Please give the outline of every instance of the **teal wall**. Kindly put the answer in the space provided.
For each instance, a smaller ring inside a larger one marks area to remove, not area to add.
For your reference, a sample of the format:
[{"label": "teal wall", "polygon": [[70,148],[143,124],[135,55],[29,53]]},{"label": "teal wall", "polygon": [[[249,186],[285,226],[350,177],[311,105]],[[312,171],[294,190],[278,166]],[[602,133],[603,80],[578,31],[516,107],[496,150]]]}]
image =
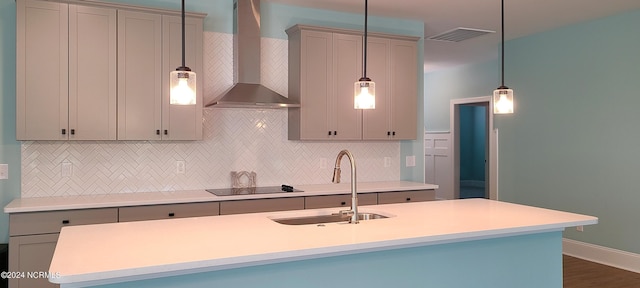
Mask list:
[{"label": "teal wall", "polygon": [[460,119],[460,180],[464,180],[485,181],[485,175],[486,134],[486,107],[469,105],[462,105],[459,107]]},{"label": "teal wall", "polygon": [[[15,131],[15,110],[16,104],[15,93],[16,89],[15,80],[15,60],[16,48],[15,13],[16,5],[14,0],[0,0],[0,117],[0,163],[9,165],[9,179],[5,180],[0,180],[0,208],[2,208],[14,199],[20,197],[21,154],[20,143],[16,141]],[[9,238],[8,233],[8,227],[9,219],[8,215],[0,212],[0,243],[7,243]]]},{"label": "teal wall", "polygon": [[[9,164],[10,180],[0,180],[0,203],[3,207],[12,200],[20,197],[20,143],[15,140],[15,0],[0,0],[0,87],[1,91],[0,102],[2,132],[0,136],[0,163]],[[262,1],[261,5],[262,19],[262,37],[286,39],[284,30],[295,24],[319,25],[353,29],[362,29],[364,19],[363,15],[289,6]],[[209,32],[232,33],[232,22],[233,0],[218,0],[216,1],[187,1],[185,10],[205,13],[209,16],[205,17],[204,29]],[[423,23],[416,21],[372,16],[369,20],[369,27],[371,31],[417,36],[423,36]],[[422,132],[422,125],[418,125],[418,141],[404,141],[401,145],[401,156],[404,164],[404,155],[416,155],[416,167],[402,169],[401,177],[406,180],[423,181]],[[180,10],[180,2],[173,0],[106,0],[110,2],[114,2],[176,10]],[[8,242],[8,216],[0,212],[0,243]],[[423,43],[421,39],[418,47],[419,59],[416,68],[422,76]],[[423,86],[419,80],[419,123],[422,123],[422,96]]]},{"label": "teal wall", "polygon": [[[506,85],[515,90],[515,115],[496,115],[494,124],[499,130],[499,196],[501,200],[598,216],[600,224],[585,227],[585,232],[566,231],[564,237],[634,253],[640,253],[640,230],[634,229],[640,216],[638,206],[640,195],[636,178],[640,169],[640,134],[637,127],[640,119],[637,109],[640,105],[640,33],[628,33],[630,27],[640,27],[640,9],[513,40],[506,43]],[[499,83],[497,79],[498,61],[431,73],[425,76],[427,107],[425,111],[427,127],[448,128],[448,117],[439,112],[447,99],[488,95]],[[476,77],[483,72],[491,77]],[[454,92],[442,92],[452,87]]]},{"label": "teal wall", "polygon": [[562,288],[562,253],[561,232],[549,232],[540,234],[525,235],[493,239],[409,248],[331,257],[241,268],[108,285],[96,286],[102,288],[130,287],[145,288],[179,287],[184,288],[209,287],[249,287],[276,288],[303,287],[307,288],[342,287],[356,287],[379,288],[399,287],[403,288],[428,287],[462,288],[477,287],[506,288]]}]

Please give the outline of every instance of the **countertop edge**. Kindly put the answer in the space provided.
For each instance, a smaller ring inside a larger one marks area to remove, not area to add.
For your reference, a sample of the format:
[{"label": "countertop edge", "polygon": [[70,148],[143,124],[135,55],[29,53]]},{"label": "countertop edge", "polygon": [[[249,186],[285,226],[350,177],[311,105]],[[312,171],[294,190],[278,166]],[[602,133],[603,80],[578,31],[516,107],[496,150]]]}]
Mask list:
[{"label": "countertop edge", "polygon": [[[310,196],[333,195],[350,193],[350,183],[341,183],[339,184],[323,184],[297,185],[303,192],[280,193],[274,194],[262,194],[231,196],[217,196],[205,191],[204,189],[160,192],[144,192],[90,195],[23,198],[15,199],[4,207],[4,213],[10,214],[15,213],[38,212],[83,209],[112,208],[135,206],[216,202],[240,200],[297,197]],[[437,190],[438,185],[425,183],[405,181],[384,181],[382,182],[364,182],[358,183],[358,194],[375,193],[388,191]]]}]

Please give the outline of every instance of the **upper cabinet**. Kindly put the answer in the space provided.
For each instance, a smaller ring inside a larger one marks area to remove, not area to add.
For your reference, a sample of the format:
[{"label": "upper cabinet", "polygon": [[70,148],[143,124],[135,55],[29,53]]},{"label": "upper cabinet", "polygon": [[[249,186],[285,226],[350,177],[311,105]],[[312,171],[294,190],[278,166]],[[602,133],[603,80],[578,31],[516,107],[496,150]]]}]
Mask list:
[{"label": "upper cabinet", "polygon": [[368,59],[370,59],[368,66],[368,75],[376,84],[376,109],[370,110],[363,110],[363,140],[385,140],[389,139],[404,140],[415,140],[417,133],[417,84],[418,70],[416,66],[417,60],[417,43],[413,41],[378,38],[370,38],[368,42]]},{"label": "upper cabinet", "polygon": [[[181,65],[181,19],[175,11],[152,9],[147,11],[143,8],[110,3],[92,2],[90,6],[35,0],[17,0],[17,113],[17,140],[198,140],[202,138],[202,83],[198,82],[197,92],[198,98],[197,105],[185,106],[169,105],[169,73]],[[202,28],[204,15],[189,13],[186,28],[186,65],[202,76]]]},{"label": "upper cabinet", "polygon": [[402,36],[374,33],[373,37],[368,37],[367,74],[376,84],[376,110],[357,110],[353,108],[353,97],[354,84],[362,75],[362,60],[363,42],[361,32],[357,31],[310,26],[296,25],[287,30],[289,37],[289,97],[302,103],[300,108],[289,108],[289,140],[395,140],[416,139],[417,122],[417,88],[418,82],[417,37]]},{"label": "upper cabinet", "polygon": [[91,7],[51,2],[26,0],[17,2],[17,66],[17,140],[116,140],[116,10],[108,8]]},{"label": "upper cabinet", "polygon": [[359,78],[362,62],[362,37],[355,35],[350,35],[321,31],[298,30],[290,31],[289,46],[289,98],[295,99],[301,103],[301,108],[289,108],[289,140],[361,140],[361,111],[353,109],[353,79]]}]

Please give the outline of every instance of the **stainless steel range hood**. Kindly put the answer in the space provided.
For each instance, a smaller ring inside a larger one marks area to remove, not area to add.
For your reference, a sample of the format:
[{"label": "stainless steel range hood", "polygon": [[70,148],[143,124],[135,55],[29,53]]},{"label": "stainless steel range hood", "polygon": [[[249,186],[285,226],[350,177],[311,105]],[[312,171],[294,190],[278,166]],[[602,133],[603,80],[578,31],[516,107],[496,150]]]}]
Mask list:
[{"label": "stainless steel range hood", "polygon": [[219,97],[206,104],[206,107],[237,108],[275,108],[300,107],[300,104],[293,101],[260,84],[260,0],[234,0],[234,73],[237,73],[238,83],[224,93]]}]

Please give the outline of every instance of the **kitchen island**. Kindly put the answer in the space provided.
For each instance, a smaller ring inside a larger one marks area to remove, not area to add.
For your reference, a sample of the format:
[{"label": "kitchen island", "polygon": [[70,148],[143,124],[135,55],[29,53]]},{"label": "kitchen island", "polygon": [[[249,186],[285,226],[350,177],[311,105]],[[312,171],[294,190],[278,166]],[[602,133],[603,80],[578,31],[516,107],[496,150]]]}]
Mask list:
[{"label": "kitchen island", "polygon": [[390,218],[362,221],[358,224],[330,223],[319,225],[282,225],[270,219],[334,213],[339,208],[216,216],[64,227],[61,232],[50,268],[51,281],[65,287],[86,287],[90,286],[119,287],[327,287],[335,286],[372,287],[562,287],[562,230],[567,227],[595,224],[598,218],[588,216],[483,199],[465,199],[362,207],[361,212],[374,212]]}]

